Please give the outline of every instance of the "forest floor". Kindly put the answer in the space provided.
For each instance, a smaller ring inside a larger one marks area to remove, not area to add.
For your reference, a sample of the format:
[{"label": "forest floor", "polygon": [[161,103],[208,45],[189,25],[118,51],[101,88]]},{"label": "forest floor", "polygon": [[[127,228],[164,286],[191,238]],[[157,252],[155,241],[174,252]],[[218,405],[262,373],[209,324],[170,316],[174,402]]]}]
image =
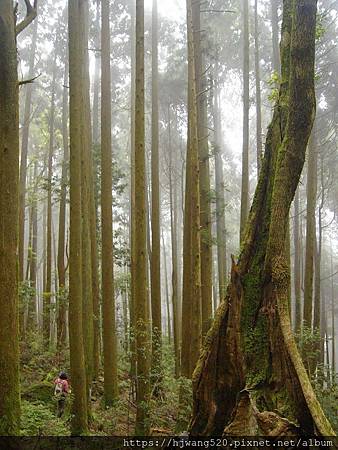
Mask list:
[{"label": "forest floor", "polygon": [[[64,351],[62,358],[57,356],[55,350],[44,350],[42,340],[35,335],[28,335],[21,347],[21,385],[22,405],[21,434],[25,436],[70,436],[71,404],[71,394],[67,401],[64,416],[60,419],[56,417],[57,406],[54,397],[54,381],[60,371],[65,369],[69,374],[69,350]],[[92,385],[91,404],[90,435],[99,436],[130,436],[134,434],[136,409],[134,389],[129,370],[130,355],[120,347],[118,366],[118,374],[119,398],[113,407],[107,409],[104,405],[104,395],[103,372]],[[150,413],[150,435],[174,435],[184,430],[188,423],[191,411],[191,385],[182,379],[174,379],[174,361],[173,346],[166,341],[163,346],[163,376],[161,384],[161,394],[157,397],[152,396],[149,407]],[[332,377],[329,383],[317,375],[313,382],[322,406],[334,429],[338,434],[338,388],[337,379]],[[179,392],[181,386],[186,394],[185,406],[179,405]]]},{"label": "forest floor", "polygon": [[[53,351],[43,351],[42,342],[34,335],[30,335],[21,346],[21,384],[22,406],[21,434],[25,436],[65,436],[70,435],[70,420],[71,398],[68,399],[64,415],[61,419],[56,417],[56,401],[53,396],[54,390],[54,381],[61,369],[69,372],[69,354],[67,350],[60,359]],[[118,372],[119,398],[114,406],[110,408],[105,408],[103,399],[104,389],[102,372],[92,388],[91,405],[90,434],[98,436],[124,436],[133,435],[135,422],[136,408],[133,385],[128,368],[129,355],[125,352],[119,355],[119,368]],[[163,374],[161,395],[150,400],[150,435],[174,435],[178,417],[188,418],[190,414],[190,404],[184,412],[178,405],[180,381],[174,378],[174,362],[172,345],[165,343],[163,347]]]}]

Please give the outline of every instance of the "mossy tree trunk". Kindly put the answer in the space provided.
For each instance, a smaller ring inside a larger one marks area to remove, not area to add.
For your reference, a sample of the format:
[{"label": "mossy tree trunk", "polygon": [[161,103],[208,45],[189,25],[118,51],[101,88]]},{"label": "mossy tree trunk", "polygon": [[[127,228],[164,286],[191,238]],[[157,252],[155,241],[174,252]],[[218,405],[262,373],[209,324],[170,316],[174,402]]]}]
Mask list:
[{"label": "mossy tree trunk", "polygon": [[112,211],[112,160],[111,125],[111,97],[110,52],[110,24],[109,20],[110,14],[109,0],[102,0],[101,4],[102,8],[102,32],[101,45],[102,49],[101,60],[101,74],[102,79],[101,90],[101,204],[102,226],[102,293],[103,315],[103,341],[104,363],[104,393],[106,406],[112,406],[118,394],[117,383],[117,346],[115,316],[115,298],[113,276],[113,234]]},{"label": "mossy tree trunk", "polygon": [[0,4],[0,39],[1,43],[0,62],[0,175],[0,232],[1,236],[0,253],[1,272],[0,277],[0,381],[0,435],[14,435],[19,433],[20,419],[19,351],[18,294],[18,272],[17,261],[19,213],[19,84],[18,86],[16,35],[29,25],[36,15],[37,2],[32,6],[28,0],[26,2],[27,13],[25,19],[16,25],[12,0],[2,0]]},{"label": "mossy tree trunk", "polygon": [[268,435],[309,434],[332,435],[333,431],[322,410],[311,385],[300,356],[292,333],[289,315],[289,270],[285,243],[290,206],[296,190],[304,163],[307,143],[310,135],[315,113],[314,67],[316,15],[316,0],[296,0],[293,7],[291,0],[284,0],[282,38],[281,42],[282,60],[282,80],[278,100],[268,132],[261,172],[246,230],[241,253],[238,263],[233,260],[231,278],[225,301],[220,306],[214,324],[207,336],[201,357],[193,376],[194,408],[190,431],[194,435],[222,434],[241,435]]},{"label": "mossy tree trunk", "polygon": [[73,394],[74,398],[72,405],[73,412],[72,431],[74,435],[86,433],[88,428],[86,375],[82,319],[83,315],[82,292],[82,217],[81,185],[82,157],[82,137],[85,117],[83,99],[83,87],[82,81],[85,61],[83,47],[88,44],[83,42],[84,36],[85,9],[87,5],[87,0],[70,0],[68,13],[69,29],[69,76],[70,98],[70,245],[69,268],[69,330],[70,352],[70,364]]}]

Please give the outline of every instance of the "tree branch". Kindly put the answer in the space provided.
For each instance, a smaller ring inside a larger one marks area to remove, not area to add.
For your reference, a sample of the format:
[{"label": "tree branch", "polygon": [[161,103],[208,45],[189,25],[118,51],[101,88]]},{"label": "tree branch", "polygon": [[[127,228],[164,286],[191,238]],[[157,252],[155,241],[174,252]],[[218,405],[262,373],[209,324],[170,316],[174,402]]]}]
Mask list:
[{"label": "tree branch", "polygon": [[38,78],[42,75],[40,74],[32,78],[26,80],[22,80],[18,82],[19,86],[32,83]]},{"label": "tree branch", "polygon": [[37,4],[38,0],[34,0],[34,6],[31,5],[30,0],[23,0],[25,1],[26,9],[26,15],[24,19],[16,26],[16,35],[17,35],[21,32],[34,20],[37,15]]}]

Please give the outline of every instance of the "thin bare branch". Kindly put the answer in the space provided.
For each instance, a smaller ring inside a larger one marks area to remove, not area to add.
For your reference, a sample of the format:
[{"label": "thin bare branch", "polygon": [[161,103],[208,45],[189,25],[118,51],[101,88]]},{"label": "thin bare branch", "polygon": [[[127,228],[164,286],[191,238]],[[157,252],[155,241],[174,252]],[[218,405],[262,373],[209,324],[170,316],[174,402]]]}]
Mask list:
[{"label": "thin bare branch", "polygon": [[37,15],[37,6],[38,0],[34,0],[34,5],[32,6],[30,2],[30,0],[23,0],[25,1],[26,9],[26,15],[24,19],[16,26],[16,35],[17,35],[21,32],[34,20]]},{"label": "thin bare branch", "polygon": [[26,80],[22,80],[18,82],[19,86],[25,85],[26,84],[30,84],[34,82],[35,80],[41,76],[41,72],[40,74],[32,78]]}]

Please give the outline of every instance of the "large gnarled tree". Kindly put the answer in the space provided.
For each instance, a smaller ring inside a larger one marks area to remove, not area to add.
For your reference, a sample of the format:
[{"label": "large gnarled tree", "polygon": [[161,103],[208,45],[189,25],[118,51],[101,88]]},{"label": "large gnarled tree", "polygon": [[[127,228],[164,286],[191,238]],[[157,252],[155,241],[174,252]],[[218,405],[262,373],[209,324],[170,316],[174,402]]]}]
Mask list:
[{"label": "large gnarled tree", "polygon": [[285,251],[285,240],[290,206],[296,190],[304,163],[306,149],[315,114],[314,71],[316,14],[316,0],[284,0],[281,48],[282,78],[278,99],[268,131],[264,156],[259,180],[244,236],[241,254],[237,264],[233,260],[231,279],[225,300],[220,306],[213,326],[207,336],[203,351],[193,377],[194,399],[193,417],[190,430],[193,435],[225,434],[238,435],[277,435],[302,433],[309,434],[332,435],[333,431],[323,412],[314,392],[297,349],[290,325],[288,294],[290,280],[288,262]]}]

